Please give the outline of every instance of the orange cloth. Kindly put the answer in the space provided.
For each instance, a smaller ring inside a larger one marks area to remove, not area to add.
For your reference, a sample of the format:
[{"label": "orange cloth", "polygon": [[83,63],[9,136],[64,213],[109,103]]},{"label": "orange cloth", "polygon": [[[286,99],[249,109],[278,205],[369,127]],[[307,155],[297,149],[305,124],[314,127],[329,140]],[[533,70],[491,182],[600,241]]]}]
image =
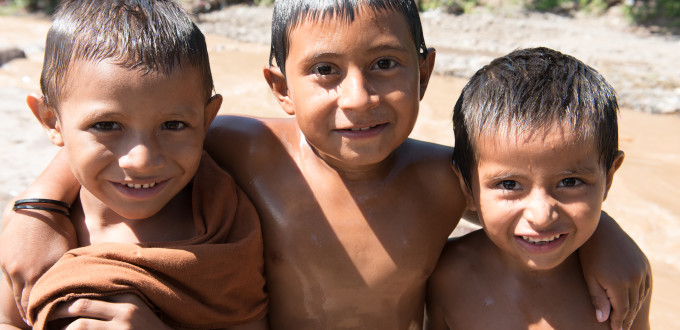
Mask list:
[{"label": "orange cloth", "polygon": [[199,169],[193,180],[193,217],[198,233],[196,237],[185,241],[147,244],[103,243],[75,249],[68,252],[47,272],[38,281],[31,292],[27,317],[37,330],[46,326],[46,319],[58,303],[79,298],[99,298],[124,293],[133,293],[143,298],[160,316],[168,325],[183,328],[218,328],[241,324],[262,318],[267,311],[267,299],[264,289],[265,281],[263,273],[263,250],[259,218],[250,200],[227,173],[220,169],[212,159],[204,153]]}]

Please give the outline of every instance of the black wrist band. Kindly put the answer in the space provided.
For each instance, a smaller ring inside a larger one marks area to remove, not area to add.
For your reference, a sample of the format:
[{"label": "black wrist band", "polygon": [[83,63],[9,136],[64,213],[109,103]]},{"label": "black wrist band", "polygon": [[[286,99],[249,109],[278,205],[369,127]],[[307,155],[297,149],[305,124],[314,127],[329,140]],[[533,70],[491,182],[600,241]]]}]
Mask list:
[{"label": "black wrist band", "polygon": [[[49,199],[35,198],[29,198],[25,199],[21,199],[14,202],[13,210],[22,209],[32,209],[50,211],[59,213],[64,215],[69,216],[70,205],[62,201]],[[65,210],[57,208],[47,207],[49,206],[29,205],[32,204],[37,204],[50,204],[58,206],[64,208]]]},{"label": "black wrist band", "polygon": [[64,215],[68,217],[70,215],[69,212],[62,209],[59,209],[41,206],[23,204],[21,205],[15,205],[12,210],[25,209],[31,209],[49,211],[55,212]]},{"label": "black wrist band", "polygon": [[70,205],[67,203],[62,201],[49,199],[37,198],[29,198],[25,199],[22,199],[15,201],[14,205],[16,206],[18,205],[30,203],[40,203],[51,204],[63,207],[69,209]]}]

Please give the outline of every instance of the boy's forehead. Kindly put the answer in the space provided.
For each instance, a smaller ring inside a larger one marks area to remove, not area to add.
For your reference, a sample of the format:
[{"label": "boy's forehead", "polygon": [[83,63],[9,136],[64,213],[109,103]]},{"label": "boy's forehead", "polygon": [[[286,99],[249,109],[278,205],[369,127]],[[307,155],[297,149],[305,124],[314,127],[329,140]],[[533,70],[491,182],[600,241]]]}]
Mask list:
[{"label": "boy's forehead", "polygon": [[552,125],[548,125],[537,127],[513,127],[509,128],[497,127],[493,129],[488,129],[481,132],[473,138],[473,147],[478,155],[481,151],[491,152],[509,148],[513,148],[520,147],[527,144],[534,144],[538,143],[548,148],[556,146],[577,146],[584,149],[592,148],[595,149],[597,145],[595,138],[586,134],[567,124],[553,123]]},{"label": "boy's forehead", "polygon": [[[361,37],[365,36],[371,33],[380,37],[377,41],[389,39],[396,40],[400,43],[399,47],[410,50],[417,49],[409,29],[406,19],[402,14],[390,9],[375,9],[362,7],[357,9],[353,19],[336,13],[308,13],[299,19],[294,26],[289,27],[289,47],[297,46],[296,43],[309,43],[316,40],[313,38],[333,39],[348,38],[354,41],[359,41]],[[316,46],[330,46],[329,44]]]},{"label": "boy's forehead", "polygon": [[[505,166],[512,168],[520,164],[529,168],[549,164],[558,168],[567,168],[579,172],[592,172],[600,170],[601,159],[595,139],[589,138],[582,138],[571,128],[563,129],[559,127],[554,127],[550,129],[538,129],[528,132],[514,132],[509,134],[499,131],[478,136],[473,144],[478,167],[486,163],[486,172],[491,168],[499,169]],[[490,168],[489,164],[496,164]]]},{"label": "boy's forehead", "polygon": [[81,91],[86,88],[99,89],[102,94],[111,93],[123,89],[143,89],[156,88],[165,83],[172,82],[185,85],[186,90],[195,90],[196,94],[201,94],[204,88],[201,79],[202,73],[198,67],[191,65],[177,65],[169,72],[139,68],[131,68],[126,65],[119,63],[114,59],[109,58],[100,60],[73,60],[67,69],[60,96],[61,101],[65,100],[75,91]]}]

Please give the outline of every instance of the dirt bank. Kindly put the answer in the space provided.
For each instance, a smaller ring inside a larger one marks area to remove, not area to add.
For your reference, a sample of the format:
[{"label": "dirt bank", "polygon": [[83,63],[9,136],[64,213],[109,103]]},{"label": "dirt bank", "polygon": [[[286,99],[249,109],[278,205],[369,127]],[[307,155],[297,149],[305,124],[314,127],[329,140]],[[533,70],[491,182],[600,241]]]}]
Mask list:
[{"label": "dirt bank", "polygon": [[[573,18],[553,14],[533,13],[510,9],[493,12],[480,10],[476,13],[457,16],[438,11],[429,11],[421,15],[425,37],[429,47],[435,47],[438,52],[436,69],[438,73],[466,78],[492,59],[518,48],[545,46],[576,56],[602,73],[617,90],[622,107],[657,113],[680,112],[680,38],[676,36],[661,36],[644,29],[631,26],[624,18],[621,7],[614,7],[601,17],[584,16]],[[201,29],[207,32],[225,36],[235,40],[269,45],[271,7],[232,6],[222,10],[197,16]]]}]

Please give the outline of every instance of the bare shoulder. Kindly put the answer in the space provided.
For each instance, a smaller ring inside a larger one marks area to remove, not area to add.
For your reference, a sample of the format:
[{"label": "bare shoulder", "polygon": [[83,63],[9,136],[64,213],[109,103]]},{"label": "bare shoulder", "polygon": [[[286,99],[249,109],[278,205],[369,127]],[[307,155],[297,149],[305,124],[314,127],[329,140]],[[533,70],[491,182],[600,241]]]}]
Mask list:
[{"label": "bare shoulder", "polygon": [[447,165],[451,163],[453,152],[453,148],[449,146],[434,143],[430,142],[412,139],[409,138],[401,145],[398,151],[401,152],[406,152],[415,156],[419,159],[423,160],[441,162],[439,161],[445,160]]},{"label": "bare shoulder", "polygon": [[216,162],[222,167],[230,171],[236,167],[251,166],[259,162],[262,157],[266,157],[269,151],[281,147],[286,138],[296,132],[294,119],[275,119],[230,115],[219,115],[213,122],[207,134],[204,147]]},{"label": "bare shoulder", "polygon": [[421,181],[429,184],[428,190],[437,195],[442,196],[447,196],[447,202],[451,201],[463,206],[464,202],[458,179],[451,166],[452,162],[453,148],[448,146],[418,140],[408,139],[395,151],[401,165],[410,171],[414,171]]},{"label": "bare shoulder", "polygon": [[460,237],[449,239],[443,249],[435,269],[428,279],[427,290],[427,311],[431,329],[438,328],[444,328],[444,319],[450,320],[452,311],[459,313],[471,312],[469,302],[478,292],[486,287],[484,274],[479,274],[480,270],[476,268],[489,257],[484,256],[486,249],[479,249],[485,245],[486,235],[481,229]]},{"label": "bare shoulder", "polygon": [[253,144],[265,142],[268,137],[276,139],[277,133],[281,133],[294,123],[294,119],[259,118],[255,117],[232,115],[218,115],[215,119],[210,127],[206,140],[206,145],[221,144],[240,144],[244,143]]},{"label": "bare shoulder", "polygon": [[[431,277],[431,281],[446,283],[456,279],[465,280],[469,280],[470,276],[469,273],[477,270],[474,269],[485,259],[488,259],[487,253],[489,244],[493,244],[487,237],[483,230],[479,229],[457,238],[450,238],[447,242],[441,254],[436,267]],[[465,283],[461,281],[456,283]]]}]

